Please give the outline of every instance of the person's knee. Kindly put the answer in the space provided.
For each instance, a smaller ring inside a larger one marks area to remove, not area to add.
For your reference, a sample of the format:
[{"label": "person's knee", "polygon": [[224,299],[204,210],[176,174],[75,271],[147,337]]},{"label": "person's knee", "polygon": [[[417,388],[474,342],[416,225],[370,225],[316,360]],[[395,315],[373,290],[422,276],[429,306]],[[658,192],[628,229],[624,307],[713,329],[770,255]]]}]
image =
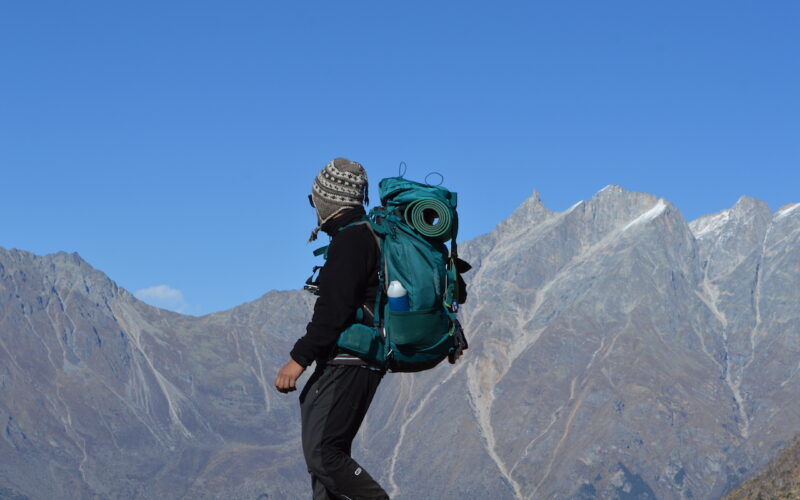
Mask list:
[{"label": "person's knee", "polygon": [[320,452],[320,461],[322,468],[330,474],[340,469],[350,461],[349,455],[342,450],[334,446],[328,445],[322,445]]},{"label": "person's knee", "polygon": [[340,468],[347,460],[348,456],[343,451],[329,445],[321,444],[310,448],[304,449],[304,453],[309,473],[321,478],[328,477]]}]

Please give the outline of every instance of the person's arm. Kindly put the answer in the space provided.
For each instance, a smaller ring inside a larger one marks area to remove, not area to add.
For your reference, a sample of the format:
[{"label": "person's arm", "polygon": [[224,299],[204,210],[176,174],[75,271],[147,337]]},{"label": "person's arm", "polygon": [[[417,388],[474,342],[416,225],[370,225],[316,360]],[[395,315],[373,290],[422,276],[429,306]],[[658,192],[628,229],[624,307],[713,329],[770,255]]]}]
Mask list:
[{"label": "person's arm", "polygon": [[306,329],[306,334],[297,341],[291,352],[291,358],[304,367],[309,365],[313,360],[326,357],[332,350],[342,330],[352,322],[353,316],[363,300],[371,269],[369,265],[374,265],[374,250],[369,246],[371,242],[362,228],[354,227],[338,233],[332,241],[328,251],[328,259],[319,274],[320,294],[315,304],[312,318]]},{"label": "person's arm", "polygon": [[329,246],[327,259],[319,275],[320,294],[315,304],[312,318],[306,329],[306,334],[296,342],[290,354],[292,360],[281,369],[276,380],[276,388],[282,392],[289,392],[295,389],[296,380],[314,360],[327,357],[332,351],[341,332],[352,322],[355,312],[361,305],[370,275],[376,263],[377,250],[370,234],[357,227],[353,227],[338,233]]}]

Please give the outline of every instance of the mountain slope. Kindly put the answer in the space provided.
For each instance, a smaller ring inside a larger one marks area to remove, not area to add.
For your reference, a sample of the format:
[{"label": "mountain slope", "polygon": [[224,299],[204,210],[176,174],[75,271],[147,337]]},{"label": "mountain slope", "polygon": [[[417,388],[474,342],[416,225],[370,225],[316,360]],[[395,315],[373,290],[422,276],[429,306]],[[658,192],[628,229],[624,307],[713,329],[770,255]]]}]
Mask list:
[{"label": "mountain slope", "polygon": [[234,310],[200,318],[187,317],[145,305],[72,253],[38,257],[22,251],[2,251],[0,257],[0,420],[4,425],[0,449],[0,484],[33,498],[177,498],[187,494],[195,498],[215,498],[222,492],[232,492],[230,498],[252,498],[251,493],[263,491],[263,478],[267,477],[273,491],[297,492],[305,478],[294,446],[298,438],[294,403],[271,390],[271,375],[293,338],[301,334],[310,299],[299,292],[274,292]]}]

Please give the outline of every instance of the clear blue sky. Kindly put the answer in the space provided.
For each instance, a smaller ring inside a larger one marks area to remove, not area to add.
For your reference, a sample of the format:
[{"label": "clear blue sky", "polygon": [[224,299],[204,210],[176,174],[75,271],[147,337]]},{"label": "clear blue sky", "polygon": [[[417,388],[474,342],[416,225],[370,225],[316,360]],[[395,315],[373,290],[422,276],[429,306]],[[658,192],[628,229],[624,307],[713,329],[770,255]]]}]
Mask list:
[{"label": "clear blue sky", "polygon": [[767,201],[773,209],[800,198],[800,1],[643,2],[639,1],[475,2],[73,1],[19,1],[0,4],[0,246],[36,252],[76,251],[130,292],[165,284],[175,295],[170,306],[195,315],[225,309],[256,298],[270,289],[299,288],[314,262],[306,241],[315,219],[306,199],[314,175],[331,158],[343,155],[365,164],[375,187],[379,178],[395,174],[399,161],[409,163],[408,177],[420,180],[430,171],[439,171],[460,195],[463,240],[488,231],[537,189],[550,209],[562,210],[611,183],[668,198],[690,219],[729,207],[744,193]]}]

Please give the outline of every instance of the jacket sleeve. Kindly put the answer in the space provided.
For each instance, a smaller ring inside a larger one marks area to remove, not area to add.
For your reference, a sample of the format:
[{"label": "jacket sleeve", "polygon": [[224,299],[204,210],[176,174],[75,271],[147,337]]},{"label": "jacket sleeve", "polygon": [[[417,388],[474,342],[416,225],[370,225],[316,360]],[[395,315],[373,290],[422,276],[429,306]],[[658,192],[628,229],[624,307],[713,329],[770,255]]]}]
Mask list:
[{"label": "jacket sleeve", "polygon": [[354,321],[356,311],[363,301],[371,270],[376,264],[376,250],[371,247],[374,243],[362,229],[354,227],[337,233],[329,246],[327,259],[318,277],[320,293],[315,304],[312,318],[306,329],[306,334],[295,343],[290,355],[297,362],[305,367],[311,364],[314,360],[326,358],[331,354],[341,332]]}]

